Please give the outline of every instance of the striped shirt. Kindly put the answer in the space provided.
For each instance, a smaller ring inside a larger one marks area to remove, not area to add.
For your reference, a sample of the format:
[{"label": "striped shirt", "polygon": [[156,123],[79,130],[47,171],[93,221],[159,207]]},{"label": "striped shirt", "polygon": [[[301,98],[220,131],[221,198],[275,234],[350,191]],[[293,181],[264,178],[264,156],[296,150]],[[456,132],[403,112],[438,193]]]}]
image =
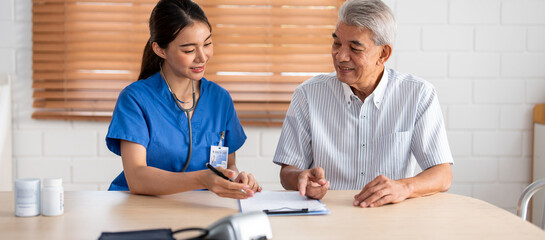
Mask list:
[{"label": "striped shirt", "polygon": [[381,174],[395,180],[414,176],[415,160],[423,170],[439,164],[453,162],[442,115],[436,92],[431,84],[417,77],[385,68],[383,75],[376,89],[362,102],[352,91],[348,85],[337,80],[336,72],[315,76],[297,87],[292,97],[292,101],[285,118],[280,138],[273,161],[276,165],[286,164],[302,169],[321,167],[325,170],[325,178],[331,182],[331,189],[355,189],[360,190],[368,183]]}]

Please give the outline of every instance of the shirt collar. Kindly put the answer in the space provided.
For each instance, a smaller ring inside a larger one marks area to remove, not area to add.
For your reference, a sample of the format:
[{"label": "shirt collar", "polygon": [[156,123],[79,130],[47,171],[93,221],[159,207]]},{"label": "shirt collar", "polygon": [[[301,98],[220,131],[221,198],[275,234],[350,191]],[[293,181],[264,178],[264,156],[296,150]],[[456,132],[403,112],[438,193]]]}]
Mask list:
[{"label": "shirt collar", "polygon": [[374,98],[373,98],[375,106],[378,108],[379,108],[384,96],[385,91],[389,81],[389,72],[387,68],[384,68],[383,73],[383,74],[379,83],[375,90],[373,91],[372,95],[374,95]]},{"label": "shirt collar", "polygon": [[[384,97],[384,93],[388,84],[389,78],[389,72],[387,68],[384,68],[382,76],[380,81],[378,85],[371,95],[367,97],[373,100],[376,107],[379,108],[383,98]],[[351,98],[352,96],[357,97],[352,91],[349,85],[345,83],[341,82],[344,98],[347,103],[351,102]]]}]

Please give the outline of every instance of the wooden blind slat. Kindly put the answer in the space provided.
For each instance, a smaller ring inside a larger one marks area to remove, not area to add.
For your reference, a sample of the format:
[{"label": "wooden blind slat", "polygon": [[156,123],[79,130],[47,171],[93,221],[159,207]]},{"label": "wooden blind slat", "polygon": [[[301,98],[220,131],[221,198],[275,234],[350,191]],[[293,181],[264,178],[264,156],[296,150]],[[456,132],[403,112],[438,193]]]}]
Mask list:
[{"label": "wooden blind slat", "polygon": [[119,91],[84,91],[80,90],[76,91],[48,91],[34,91],[33,98],[57,99],[78,100],[92,99],[101,100],[116,100],[118,95],[119,95]]},{"label": "wooden blind slat", "polygon": [[[101,2],[111,4],[141,4],[150,5],[152,8],[157,2],[157,0],[60,0],[69,3],[89,3],[93,4],[99,2]],[[48,1],[60,1],[58,0],[45,0]]]},{"label": "wooden blind slat", "polygon": [[67,31],[76,33],[77,32],[82,32],[99,31],[110,32],[131,33],[135,32],[139,33],[140,32],[149,33],[148,26],[147,22],[134,22],[130,23],[124,22],[67,22],[64,27]]},{"label": "wooden blind slat", "polygon": [[272,63],[277,64],[296,63],[319,64],[327,64],[331,63],[332,59],[330,54],[326,54],[298,55],[295,54],[291,55],[270,55],[248,54],[215,54],[211,60],[210,64],[226,62],[249,63]]},{"label": "wooden blind slat", "polygon": [[247,63],[242,65],[237,63],[224,63],[220,64],[210,64],[206,66],[206,70],[212,73],[215,72],[227,71],[228,72],[274,72],[278,73],[285,72],[330,72],[333,70],[333,66],[330,64],[319,65],[317,64],[269,64],[251,63]]},{"label": "wooden blind slat", "polygon": [[[138,17],[142,14],[146,14],[143,19],[148,18],[154,6],[153,5],[129,4],[107,4],[102,5],[96,4],[86,4],[70,3],[66,3],[66,9],[68,12],[79,13],[113,13],[117,14],[122,13],[133,13],[138,14]],[[143,18],[141,18],[136,18],[137,21]],[[125,1],[128,2],[133,2],[131,1]]]},{"label": "wooden blind slat", "polygon": [[236,109],[242,111],[266,111],[263,109],[267,109],[267,111],[274,111],[281,112],[286,111],[289,107],[289,103],[272,103],[274,102],[264,103],[248,102],[242,103],[235,101],[234,104]]},{"label": "wooden blind slat", "polygon": [[34,21],[33,24],[33,33],[42,33],[40,32],[50,33],[52,32],[57,33],[64,34],[64,25],[60,23],[43,23]]},{"label": "wooden blind slat", "polygon": [[254,0],[250,1],[246,0],[198,0],[194,1],[205,8],[206,6],[225,5],[261,5],[282,6],[339,6],[343,3],[338,0]]},{"label": "wooden blind slat", "polygon": [[35,62],[33,65],[33,70],[53,71],[63,71],[64,69],[64,67],[62,63],[49,62],[43,63],[45,62]]},{"label": "wooden blind slat", "polygon": [[35,112],[32,114],[32,118],[37,119],[61,120],[74,120],[97,121],[109,121],[111,118],[111,111],[90,111],[92,112],[84,111],[75,112],[71,111],[43,111],[41,112]]},{"label": "wooden blind slat", "polygon": [[109,72],[104,73],[98,72],[88,72],[83,71],[79,72],[67,72],[69,71],[60,72],[35,71],[33,76],[34,80],[41,80],[46,81],[50,80],[54,81],[61,80],[69,82],[76,80],[113,80],[134,81],[138,76],[139,72],[134,71],[130,72],[109,73]]},{"label": "wooden blind slat", "polygon": [[258,17],[250,16],[213,16],[209,18],[210,22],[216,24],[220,22],[224,24],[249,25],[266,25],[270,24],[279,25],[326,25],[335,23],[336,17],[308,17],[286,16],[278,16],[266,17],[256,16]]},{"label": "wooden blind slat", "polygon": [[332,40],[331,36],[266,36],[262,35],[246,36],[225,36],[221,35],[219,36],[214,36],[212,41],[219,43],[242,44],[273,44],[277,45],[284,44],[303,44],[307,45],[322,44],[324,45],[331,44]]},{"label": "wooden blind slat", "polygon": [[99,100],[76,101],[58,100],[49,99],[46,101],[34,101],[33,106],[37,108],[56,109],[63,109],[82,110],[89,111],[93,110],[104,111],[113,111],[115,104],[115,100],[108,101],[104,100],[105,101]]},{"label": "wooden blind slat", "polygon": [[221,16],[239,16],[243,15],[258,16],[309,16],[328,17],[337,18],[337,12],[335,8],[281,8],[277,7],[269,8],[258,8],[238,7],[234,7],[205,7],[204,9],[208,17]]},{"label": "wooden blind slat", "polygon": [[59,13],[63,13],[64,11],[64,3],[61,1],[56,3],[52,2],[47,4],[34,4],[32,10],[33,14],[39,16],[42,14]]},{"label": "wooden blind slat", "polygon": [[63,34],[47,32],[46,33],[40,32],[33,34],[33,41],[36,42],[48,42],[48,43],[52,42],[57,43],[61,42],[61,44],[64,40],[64,38]]},{"label": "wooden blind slat", "polygon": [[314,45],[309,46],[305,45],[295,46],[264,46],[254,45],[246,46],[223,44],[214,44],[214,53],[221,54],[262,54],[267,55],[274,54],[272,55],[293,54],[307,54],[326,53],[331,50],[331,45]]},{"label": "wooden blind slat", "polygon": [[66,61],[83,61],[98,60],[103,61],[101,60],[120,61],[127,61],[134,62],[134,64],[140,64],[140,58],[143,54],[140,52],[126,52],[108,51],[110,52],[102,51],[104,52],[96,51],[80,51],[76,52],[72,52],[66,56]]},{"label": "wooden blind slat", "polygon": [[246,93],[232,92],[234,93],[230,93],[232,97],[233,101],[241,101],[245,102],[249,101],[268,102],[290,102],[291,100],[292,93]]},{"label": "wooden blind slat", "polygon": [[299,84],[297,83],[292,84],[286,83],[271,83],[267,84],[257,83],[221,83],[220,85],[231,92],[245,92],[268,93],[268,92],[275,93],[292,93]]},{"label": "wooden blind slat", "polygon": [[62,44],[54,43],[49,43],[35,42],[33,46],[33,50],[36,52],[63,52],[65,49],[63,45]]},{"label": "wooden blind slat", "polygon": [[334,30],[334,26],[324,26],[317,28],[309,28],[306,26],[277,26],[273,27],[257,26],[247,26],[249,25],[241,26],[233,26],[224,25],[220,26],[216,26],[212,29],[213,39],[215,36],[228,35],[236,35],[240,36],[253,35],[264,35],[281,36],[285,35],[290,36],[296,35],[317,36],[328,36],[330,37]]},{"label": "wooden blind slat", "polygon": [[69,71],[86,70],[125,70],[138,71],[141,67],[135,62],[131,62],[109,61],[72,61],[65,64],[65,70]]},{"label": "wooden blind slat", "polygon": [[221,75],[210,74],[206,73],[205,77],[217,83],[233,82],[234,83],[259,83],[257,82],[264,83],[299,83],[299,84],[306,80],[310,78],[310,75],[304,76],[286,76],[278,75],[264,76],[242,75],[231,76]]},{"label": "wooden blind slat", "polygon": [[56,53],[52,53],[42,52],[35,51],[35,52],[33,55],[33,60],[36,62],[45,61],[62,62],[64,59],[65,58],[61,55]]},{"label": "wooden blind slat", "polygon": [[49,13],[45,14],[40,14],[34,15],[33,20],[34,22],[45,23],[45,24],[50,23],[50,24],[53,23],[53,24],[58,23],[62,23],[65,21],[64,14],[62,13]]},{"label": "wooden blind slat", "polygon": [[82,33],[75,35],[75,34],[65,38],[68,45],[71,42],[110,42],[114,41],[121,42],[135,42],[138,44],[142,45],[142,39],[146,39],[149,35],[149,33],[142,32],[130,34],[128,37],[126,33],[99,32],[86,32]]},{"label": "wooden blind slat", "polygon": [[149,17],[149,13],[142,13],[120,12],[115,13],[107,12],[98,12],[94,13],[80,12],[75,13],[70,13],[65,15],[66,21],[83,22],[89,21],[104,22],[134,22],[139,20],[137,19],[143,19]]},{"label": "wooden blind slat", "polygon": [[146,40],[144,40],[143,43],[129,42],[125,43],[119,42],[76,42],[66,43],[64,47],[67,51],[71,52],[80,51],[103,51],[112,50],[116,51],[135,52],[142,52],[143,48],[142,44],[145,44]]},{"label": "wooden blind slat", "polygon": [[131,83],[127,81],[109,81],[108,84],[102,84],[98,81],[66,81],[68,82],[62,81],[34,81],[32,87],[36,89],[55,89],[80,90],[96,89],[103,90],[117,90],[122,89]]}]

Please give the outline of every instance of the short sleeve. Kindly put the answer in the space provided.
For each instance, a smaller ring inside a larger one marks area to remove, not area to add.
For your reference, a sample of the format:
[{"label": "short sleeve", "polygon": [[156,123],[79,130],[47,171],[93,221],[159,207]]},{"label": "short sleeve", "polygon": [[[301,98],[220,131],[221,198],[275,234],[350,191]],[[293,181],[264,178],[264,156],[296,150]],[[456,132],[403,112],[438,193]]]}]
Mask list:
[{"label": "short sleeve", "polygon": [[140,144],[146,147],[148,144],[150,139],[149,132],[143,107],[138,101],[139,99],[131,89],[129,86],[120,93],[115,107],[106,138],[106,143],[109,150],[118,155],[121,155],[120,148],[120,140],[126,140]]},{"label": "short sleeve", "polygon": [[301,87],[298,87],[295,91],[284,121],[281,134],[273,160],[273,162],[279,165],[284,164],[297,167],[297,168],[304,169],[310,168],[312,164],[311,133],[310,128],[309,109],[308,102]]},{"label": "short sleeve", "polygon": [[235,110],[233,102],[231,98],[227,92],[227,98],[229,99],[227,109],[226,120],[226,130],[225,143],[229,148],[229,154],[234,152],[241,148],[245,142],[247,138],[244,131],[237,114]]},{"label": "short sleeve", "polygon": [[423,170],[444,163],[454,163],[448,142],[446,130],[439,102],[434,88],[430,87],[424,91],[419,104],[413,137],[411,143],[411,149],[418,163]]}]

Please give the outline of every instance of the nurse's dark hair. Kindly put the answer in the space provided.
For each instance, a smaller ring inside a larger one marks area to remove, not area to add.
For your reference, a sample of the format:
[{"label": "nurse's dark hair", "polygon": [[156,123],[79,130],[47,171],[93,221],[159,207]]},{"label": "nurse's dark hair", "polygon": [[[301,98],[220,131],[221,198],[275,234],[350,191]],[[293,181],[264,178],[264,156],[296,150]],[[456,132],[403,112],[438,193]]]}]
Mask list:
[{"label": "nurse's dark hair", "polygon": [[160,0],[152,11],[149,22],[150,37],[144,49],[143,54],[140,73],[138,78],[139,80],[147,78],[159,71],[159,66],[164,61],[152,50],[152,43],[156,42],[160,48],[166,49],[169,43],[173,41],[181,30],[197,21],[207,24],[211,32],[211,26],[203,10],[194,2],[190,0]]}]

